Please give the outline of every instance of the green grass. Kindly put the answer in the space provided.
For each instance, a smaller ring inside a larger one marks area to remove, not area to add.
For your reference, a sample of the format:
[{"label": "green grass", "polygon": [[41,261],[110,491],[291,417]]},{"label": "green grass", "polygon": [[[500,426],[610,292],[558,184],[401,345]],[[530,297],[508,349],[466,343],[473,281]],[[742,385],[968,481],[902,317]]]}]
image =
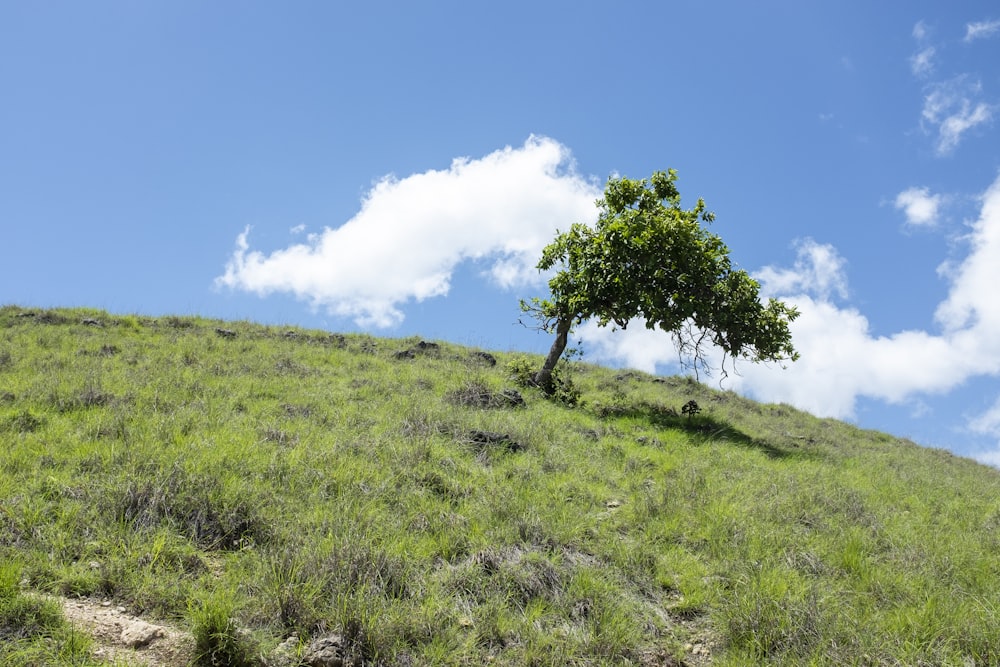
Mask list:
[{"label": "green grass", "polygon": [[11,667],[32,667],[36,665],[48,665],[69,664],[84,667],[99,664],[90,658],[90,640],[67,625],[62,616],[61,609],[57,603],[39,596],[27,594],[21,590],[21,566],[16,560],[10,559],[0,562],[0,657],[5,665]]},{"label": "green grass", "polygon": [[[681,378],[663,378],[575,363],[563,369],[560,400],[548,400],[517,382],[538,358],[494,352],[495,367],[478,351],[445,343],[420,346],[417,339],[394,340],[183,317],[117,316],[94,310],[33,310],[7,305],[0,317],[0,564],[0,664],[91,664],[86,643],[39,594],[110,598],[134,612],[188,627],[195,636],[201,664],[255,664],[292,634],[302,641],[336,632],[355,664],[536,665],[698,664],[692,646],[707,647],[715,665],[987,665],[1000,663],[1000,473],[971,461],[778,405],[764,405]],[[690,399],[702,408],[694,417],[680,413]]]}]

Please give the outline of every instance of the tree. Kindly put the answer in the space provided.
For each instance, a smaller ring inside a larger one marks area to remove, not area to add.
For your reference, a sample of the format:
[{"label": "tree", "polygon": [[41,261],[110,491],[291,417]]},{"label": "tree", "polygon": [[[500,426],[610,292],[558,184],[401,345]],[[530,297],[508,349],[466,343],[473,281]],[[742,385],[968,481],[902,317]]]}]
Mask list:
[{"label": "tree", "polygon": [[753,362],[797,360],[788,325],[799,315],[795,308],[773,298],[761,302],[759,284],[744,271],[732,268],[727,245],[704,227],[715,219],[700,198],[693,209],[682,209],[674,170],[654,173],[649,180],[610,179],[597,206],[601,212],[594,227],[577,222],[547,245],[537,266],[540,271],[559,268],[549,282],[550,298],[520,302],[522,310],[536,318],[540,328],[556,336],[545,363],[535,376],[535,383],[550,393],[553,389],[552,372],[563,353],[573,326],[595,317],[601,327],[612,323],[623,330],[634,319],[644,320],[647,327],[671,333],[682,363],[696,371],[709,368],[705,357],[706,345],[715,345],[731,358],[746,358]]}]

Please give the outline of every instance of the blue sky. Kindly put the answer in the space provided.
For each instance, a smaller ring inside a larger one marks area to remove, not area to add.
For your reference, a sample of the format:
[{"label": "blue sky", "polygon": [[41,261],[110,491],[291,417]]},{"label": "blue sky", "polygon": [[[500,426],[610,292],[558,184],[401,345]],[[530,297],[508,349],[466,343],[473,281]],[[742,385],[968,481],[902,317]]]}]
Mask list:
[{"label": "blue sky", "polygon": [[[545,281],[532,267],[555,231],[597,216],[593,203],[608,176],[648,177],[653,171],[675,167],[686,204],[704,198],[735,261],[759,279],[766,293],[794,302],[803,314],[792,330],[803,359],[786,369],[745,365],[723,385],[764,401],[783,402],[1000,465],[1000,7],[994,2],[576,2],[333,3],[185,2],[0,3],[0,303],[37,307],[90,306],[121,313],[198,315],[391,336],[419,335],[492,349],[545,352],[551,340],[518,324],[518,299],[544,294]],[[576,333],[588,361],[677,373],[669,337],[634,327],[619,333],[583,325]]]}]

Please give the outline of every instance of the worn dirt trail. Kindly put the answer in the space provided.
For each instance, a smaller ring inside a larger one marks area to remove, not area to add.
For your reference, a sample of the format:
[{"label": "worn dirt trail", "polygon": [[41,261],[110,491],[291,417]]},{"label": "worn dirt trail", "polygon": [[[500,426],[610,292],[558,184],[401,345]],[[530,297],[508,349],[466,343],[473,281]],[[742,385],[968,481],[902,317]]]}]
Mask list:
[{"label": "worn dirt trail", "polygon": [[182,667],[191,663],[194,653],[194,640],[190,634],[164,623],[147,621],[127,613],[124,607],[119,607],[107,601],[79,599],[56,598],[61,604],[67,621],[75,628],[92,636],[94,640],[94,655],[100,659],[142,667]]}]

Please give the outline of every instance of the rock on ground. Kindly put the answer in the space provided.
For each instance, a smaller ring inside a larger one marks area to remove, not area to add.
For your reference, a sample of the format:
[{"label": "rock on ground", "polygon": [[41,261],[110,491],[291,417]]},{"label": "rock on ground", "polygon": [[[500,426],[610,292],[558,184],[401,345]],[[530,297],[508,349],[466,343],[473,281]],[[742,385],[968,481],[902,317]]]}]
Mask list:
[{"label": "rock on ground", "polygon": [[125,624],[120,637],[121,643],[129,648],[140,648],[147,645],[156,638],[164,636],[164,630],[160,627],[141,620],[135,620]]}]

